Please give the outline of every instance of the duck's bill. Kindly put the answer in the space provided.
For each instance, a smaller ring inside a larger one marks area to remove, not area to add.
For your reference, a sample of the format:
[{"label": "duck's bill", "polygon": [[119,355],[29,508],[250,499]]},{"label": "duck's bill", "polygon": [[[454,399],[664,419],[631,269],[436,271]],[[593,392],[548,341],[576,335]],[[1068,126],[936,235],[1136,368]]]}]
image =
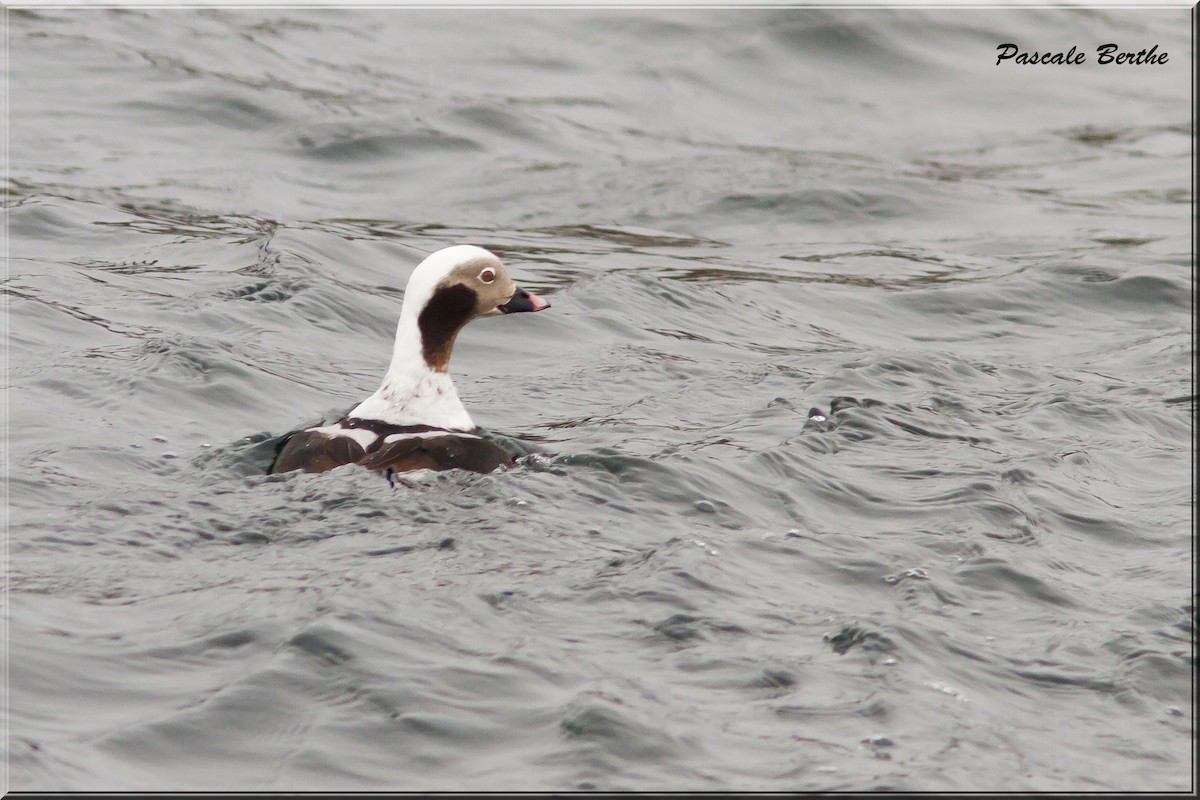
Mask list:
[{"label": "duck's bill", "polygon": [[550,307],[549,303],[533,293],[517,288],[516,292],[508,302],[497,307],[501,313],[534,312],[540,311]]}]

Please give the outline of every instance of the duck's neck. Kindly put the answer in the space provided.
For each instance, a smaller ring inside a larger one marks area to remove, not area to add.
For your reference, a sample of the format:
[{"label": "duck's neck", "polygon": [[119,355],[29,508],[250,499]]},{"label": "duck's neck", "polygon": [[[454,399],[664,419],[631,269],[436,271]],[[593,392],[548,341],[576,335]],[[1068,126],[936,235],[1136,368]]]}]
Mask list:
[{"label": "duck's neck", "polygon": [[350,412],[350,416],[380,420],[397,425],[425,425],[453,430],[474,430],[475,426],[459,399],[448,372],[434,368],[426,361],[421,334],[416,315],[402,312],[398,325],[391,363],[380,389]]}]

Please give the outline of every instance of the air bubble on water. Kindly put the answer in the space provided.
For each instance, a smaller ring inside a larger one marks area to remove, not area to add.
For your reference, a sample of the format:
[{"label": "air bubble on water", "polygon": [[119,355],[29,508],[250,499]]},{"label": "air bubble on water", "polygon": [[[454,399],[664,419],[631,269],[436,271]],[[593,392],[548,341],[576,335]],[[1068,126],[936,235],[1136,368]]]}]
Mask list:
[{"label": "air bubble on water", "polygon": [[882,664],[885,666],[894,666],[898,663],[896,659],[890,657],[883,660]]},{"label": "air bubble on water", "polygon": [[696,501],[694,505],[696,510],[705,513],[716,513],[717,509],[715,504],[707,500]]},{"label": "air bubble on water", "polygon": [[212,444],[208,443],[203,443],[199,446],[202,448],[210,448]]},{"label": "air bubble on water", "polygon": [[169,440],[165,436],[159,435],[155,435],[151,440],[158,443],[165,443]]},{"label": "air bubble on water", "polygon": [[1179,717],[1183,716],[1183,712],[1178,707],[1174,706],[1170,706],[1166,709],[1166,713],[1171,716]]},{"label": "air bubble on water", "polygon": [[514,498],[509,500],[509,504],[518,507],[525,507],[529,505],[529,503],[526,499]]},{"label": "air bubble on water", "polygon": [[708,551],[709,556],[710,555],[714,555],[712,556],[718,555],[718,551],[714,549],[712,549]]},{"label": "air bubble on water", "polygon": [[901,574],[885,576],[881,579],[887,584],[892,585],[896,584],[907,578],[917,580],[924,580],[928,579],[927,573],[922,568],[914,568],[908,570]]},{"label": "air bubble on water", "polygon": [[167,459],[174,459],[178,457],[176,453],[167,451],[162,453],[162,458]]},{"label": "air bubble on water", "polygon": [[927,683],[927,685],[937,691],[955,698],[960,701],[965,702],[966,699],[959,690],[953,687],[935,681]]}]

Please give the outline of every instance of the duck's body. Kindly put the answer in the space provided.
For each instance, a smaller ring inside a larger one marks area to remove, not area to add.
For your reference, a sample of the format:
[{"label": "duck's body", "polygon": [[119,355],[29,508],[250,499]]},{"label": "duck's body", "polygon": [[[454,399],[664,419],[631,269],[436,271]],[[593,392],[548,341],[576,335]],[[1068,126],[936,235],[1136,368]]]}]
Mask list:
[{"label": "duck's body", "polygon": [[347,417],[332,425],[298,431],[289,436],[272,467],[271,472],[284,472],[300,468],[309,472],[321,472],[348,464],[395,473],[421,469],[443,470],[456,468],[488,473],[500,466],[512,465],[512,456],[500,446],[474,433],[458,432],[424,426],[395,426],[375,420]]},{"label": "duck's body", "polygon": [[484,473],[512,463],[512,457],[501,446],[481,437],[457,395],[447,370],[455,338],[464,325],[476,317],[541,310],[550,305],[540,298],[517,288],[494,253],[474,246],[456,246],[438,251],[424,260],[413,273],[406,288],[391,363],[380,388],[336,423],[293,432],[283,442],[270,471],[274,473],[300,469],[309,472],[321,472],[351,463],[390,473],[421,469],[465,469]]}]

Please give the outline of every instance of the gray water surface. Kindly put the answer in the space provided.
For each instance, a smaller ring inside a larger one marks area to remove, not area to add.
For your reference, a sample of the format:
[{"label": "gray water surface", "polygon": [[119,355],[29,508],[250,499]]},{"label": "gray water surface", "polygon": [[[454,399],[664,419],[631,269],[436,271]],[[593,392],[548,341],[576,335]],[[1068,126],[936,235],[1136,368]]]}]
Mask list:
[{"label": "gray water surface", "polygon": [[[478,790],[1185,790],[1193,787],[1193,406],[1189,10],[44,10],[7,11],[8,37],[8,779],[11,789]],[[379,386],[409,272],[428,252],[459,242],[494,249],[521,284],[553,301],[547,313],[476,321],[459,337],[451,372],[475,422],[530,454],[497,474],[414,473],[398,488],[363,470],[265,476],[278,436],[353,405]],[[995,65],[1003,41],[1043,50],[1080,46],[1090,62],[1074,67]],[[1106,42],[1170,53],[1166,65],[1098,66],[1093,49]]]}]

